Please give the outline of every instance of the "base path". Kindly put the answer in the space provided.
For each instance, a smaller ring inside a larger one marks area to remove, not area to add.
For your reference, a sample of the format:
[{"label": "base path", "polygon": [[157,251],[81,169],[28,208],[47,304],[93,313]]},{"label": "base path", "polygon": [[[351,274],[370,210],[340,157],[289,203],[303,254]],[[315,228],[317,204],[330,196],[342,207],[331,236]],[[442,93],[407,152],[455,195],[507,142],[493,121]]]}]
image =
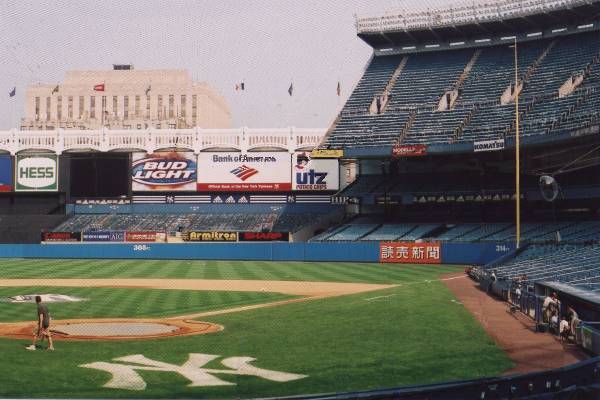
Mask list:
[{"label": "base path", "polygon": [[[523,373],[557,368],[575,363],[588,357],[574,345],[562,343],[552,335],[547,333],[535,333],[535,322],[518,312],[514,314],[509,313],[507,303],[491,296],[479,289],[479,284],[462,274],[463,279],[453,279],[443,280],[446,285],[466,308],[471,312],[497,344],[503,349],[516,365],[513,369],[509,370],[505,374]],[[456,277],[461,275],[453,274],[447,277]]]},{"label": "base path", "polygon": [[[9,287],[26,287],[30,286],[53,287],[100,287],[123,288],[167,289],[176,290],[272,292],[304,297],[223,309],[158,319],[114,319],[62,320],[52,321],[51,332],[54,328],[55,337],[72,340],[91,339],[105,340],[148,339],[160,337],[203,334],[217,332],[223,329],[221,325],[191,320],[195,318],[252,310],[258,308],[271,307],[286,304],[359,293],[395,287],[395,285],[323,282],[284,281],[230,280],[173,279],[0,279],[0,286]],[[14,323],[0,323],[0,336],[23,339],[31,336],[36,324],[29,322],[16,322]],[[142,333],[134,335],[121,333],[128,328],[141,330]],[[55,331],[62,326],[68,328]]]}]

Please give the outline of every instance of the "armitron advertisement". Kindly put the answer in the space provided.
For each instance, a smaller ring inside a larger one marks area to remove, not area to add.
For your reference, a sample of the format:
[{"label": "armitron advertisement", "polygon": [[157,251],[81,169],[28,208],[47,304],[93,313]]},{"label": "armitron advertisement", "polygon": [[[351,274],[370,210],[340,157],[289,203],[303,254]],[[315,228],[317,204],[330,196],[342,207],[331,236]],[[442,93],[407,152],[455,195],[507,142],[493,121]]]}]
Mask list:
[{"label": "armitron advertisement", "polygon": [[302,152],[298,153],[294,153],[292,159],[292,190],[299,191],[331,191],[339,189],[339,168],[337,159],[329,159],[311,158],[310,152]]},{"label": "armitron advertisement", "polygon": [[209,231],[205,232],[195,231],[191,231],[186,234],[184,238],[185,241],[200,242],[236,242],[238,239],[238,232],[227,232]]},{"label": "armitron advertisement", "polygon": [[30,155],[17,155],[16,159],[15,176],[15,191],[58,191],[58,159],[57,155],[51,154],[32,154]]},{"label": "armitron advertisement", "polygon": [[197,169],[196,157],[193,153],[179,152],[158,152],[153,154],[139,153],[133,153],[132,162],[132,191],[196,191]]},{"label": "armitron advertisement", "polygon": [[428,243],[398,242],[380,242],[380,263],[399,263],[422,264],[441,264],[441,248],[440,243],[436,242]]},{"label": "armitron advertisement", "polygon": [[288,153],[280,152],[259,152],[255,153],[200,153],[198,160],[198,180],[197,187],[198,191],[248,192],[274,192],[291,190],[291,158]]},{"label": "armitron advertisement", "polygon": [[9,155],[0,155],[0,192],[9,192],[13,190],[13,180],[12,157]]}]

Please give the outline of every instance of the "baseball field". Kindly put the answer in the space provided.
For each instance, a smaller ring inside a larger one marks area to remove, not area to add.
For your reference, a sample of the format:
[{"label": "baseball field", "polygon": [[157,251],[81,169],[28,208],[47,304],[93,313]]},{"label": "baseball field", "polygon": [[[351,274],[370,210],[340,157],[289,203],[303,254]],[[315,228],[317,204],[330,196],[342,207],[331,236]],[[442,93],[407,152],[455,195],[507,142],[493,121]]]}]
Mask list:
[{"label": "baseball field", "polygon": [[[375,389],[499,375],[514,365],[442,282],[450,273],[463,271],[461,267],[354,263],[126,260],[16,260],[3,260],[0,277],[0,397],[91,398],[159,398],[170,397],[219,398],[263,397]],[[47,351],[45,342],[35,351],[27,351],[36,316],[35,304],[17,297],[34,294],[69,295],[82,301],[48,302],[57,351]],[[130,335],[120,332],[129,328],[142,330]],[[169,331],[161,333],[151,332],[156,327]]]}]

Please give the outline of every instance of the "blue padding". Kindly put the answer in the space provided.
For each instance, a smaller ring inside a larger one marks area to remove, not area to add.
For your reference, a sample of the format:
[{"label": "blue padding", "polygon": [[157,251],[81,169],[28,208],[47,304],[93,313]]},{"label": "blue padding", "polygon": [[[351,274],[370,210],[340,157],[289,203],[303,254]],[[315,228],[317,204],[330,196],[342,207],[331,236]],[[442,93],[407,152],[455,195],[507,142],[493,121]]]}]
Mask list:
[{"label": "blue padding", "polygon": [[467,264],[484,265],[497,259],[515,250],[515,245],[510,243],[455,243],[449,242],[442,244],[442,262],[445,264]]}]

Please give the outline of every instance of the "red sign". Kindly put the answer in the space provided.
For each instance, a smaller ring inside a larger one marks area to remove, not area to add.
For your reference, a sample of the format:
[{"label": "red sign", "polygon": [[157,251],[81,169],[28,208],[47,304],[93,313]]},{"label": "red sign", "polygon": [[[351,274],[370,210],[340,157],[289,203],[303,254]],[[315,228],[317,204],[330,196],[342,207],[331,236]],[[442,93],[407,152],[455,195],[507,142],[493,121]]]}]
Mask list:
[{"label": "red sign", "polygon": [[42,232],[41,239],[44,242],[77,242],[81,241],[81,232]]},{"label": "red sign", "polygon": [[197,183],[197,191],[216,191],[239,192],[263,192],[267,191],[276,192],[286,192],[291,191],[292,187],[291,183]]},{"label": "red sign", "polygon": [[404,157],[423,156],[426,154],[427,146],[422,144],[417,145],[394,145],[392,152],[392,157]]},{"label": "red sign", "polygon": [[441,264],[441,248],[440,243],[436,242],[428,243],[400,242],[380,242],[380,263],[397,263],[420,264]]},{"label": "red sign", "polygon": [[289,241],[289,233],[285,232],[241,232],[239,238],[240,241]]},{"label": "red sign", "polygon": [[125,238],[127,242],[153,242],[157,241],[157,232],[130,232],[128,231]]}]

